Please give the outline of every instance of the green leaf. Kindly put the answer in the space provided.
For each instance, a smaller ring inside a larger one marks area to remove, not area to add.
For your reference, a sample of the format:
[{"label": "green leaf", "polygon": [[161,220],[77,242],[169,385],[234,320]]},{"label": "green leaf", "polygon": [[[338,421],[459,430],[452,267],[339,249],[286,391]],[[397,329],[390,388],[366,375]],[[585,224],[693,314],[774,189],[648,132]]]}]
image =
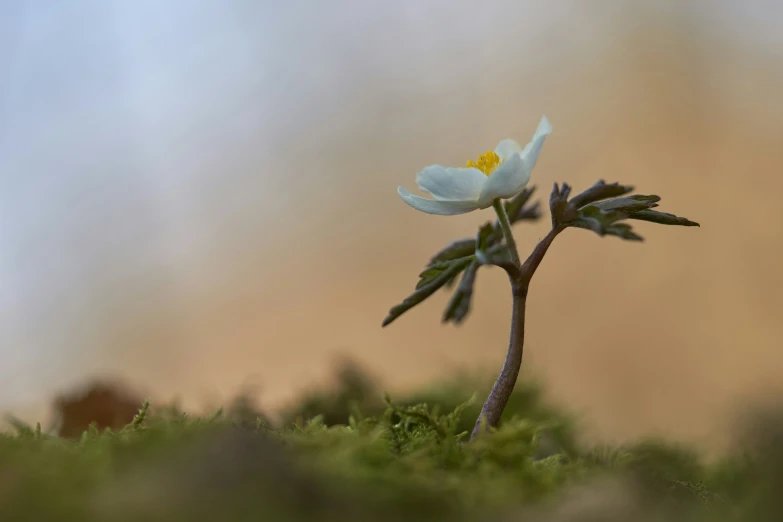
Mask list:
[{"label": "green leaf", "polygon": [[605,235],[613,235],[621,238],[626,240],[643,241],[642,237],[632,231],[632,227],[630,225],[623,223],[614,223],[604,229]]},{"label": "green leaf", "polygon": [[580,218],[593,220],[598,222],[605,226],[607,226],[612,223],[626,218],[627,216],[621,212],[613,210],[603,210],[594,205],[589,205],[579,210],[578,214]]},{"label": "green leaf", "polygon": [[495,232],[495,226],[493,222],[488,222],[480,228],[476,240],[476,245],[475,247],[476,251],[486,252],[489,246],[491,246],[490,240]]},{"label": "green leaf", "polygon": [[450,261],[446,262],[442,262],[431,265],[419,274],[419,280],[416,285],[417,289],[427,284],[438,277],[444,272],[451,266],[451,262]]},{"label": "green leaf", "polygon": [[656,195],[634,195],[624,197],[611,199],[599,202],[591,205],[603,211],[617,211],[627,213],[636,212],[659,206],[656,204],[661,198]]},{"label": "green leaf", "polygon": [[415,292],[408,297],[401,303],[391,308],[388,314],[381,325],[385,327],[407,311],[422,302],[449,281],[453,279],[469,265],[473,262],[474,258],[470,256],[449,262],[449,267],[445,270],[441,271],[437,276],[430,278],[424,285],[417,285]]},{"label": "green leaf", "polygon": [[476,243],[474,238],[465,238],[467,239],[458,240],[453,242],[433,256],[429,261],[428,266],[433,265],[439,262],[448,261],[461,258],[475,254],[475,247]]},{"label": "green leaf", "polygon": [[[431,258],[425,271],[420,274],[420,278],[426,277],[426,280],[421,279],[417,285],[417,289],[422,286],[443,271],[443,263],[475,255],[477,242],[476,238],[467,238],[460,240],[454,241]],[[498,231],[488,235],[486,239],[489,244],[494,244],[503,237],[498,226]],[[443,285],[447,288],[451,288],[454,284],[456,280],[456,275]]]},{"label": "green leaf", "polygon": [[526,188],[514,197],[504,202],[504,207],[509,218],[510,223],[512,224],[518,221],[527,220],[538,220],[541,216],[538,202],[528,206],[527,204],[535,190],[534,186]]},{"label": "green leaf", "polygon": [[579,209],[586,205],[610,198],[614,198],[630,192],[634,190],[634,186],[625,186],[618,183],[607,184],[604,180],[600,180],[592,186],[571,199],[570,203],[577,209]]},{"label": "green leaf", "polygon": [[466,318],[470,311],[471,303],[477,272],[480,265],[477,261],[473,261],[464,272],[459,285],[449,302],[442,318],[443,323],[452,322],[459,325]]},{"label": "green leaf", "polygon": [[579,210],[578,214],[578,218],[569,223],[570,226],[591,230],[600,236],[611,235],[619,237],[623,239],[630,240],[640,241],[644,238],[632,232],[630,225],[617,222],[629,217],[625,213],[613,210],[602,210],[595,205],[589,205]]},{"label": "green leaf", "polygon": [[[425,268],[426,269],[419,274],[419,280],[416,286],[416,289],[420,288],[428,284],[449,270],[456,263],[466,258],[459,258],[461,259],[438,262]],[[472,259],[472,256],[465,256],[469,259]],[[458,273],[453,276],[459,275]]]},{"label": "green leaf", "polygon": [[[425,271],[421,275],[417,288],[423,286],[443,271],[441,263],[459,259],[474,255],[479,244],[486,251],[502,242],[502,231],[497,222],[485,224],[480,230],[476,239],[465,238],[453,242],[434,255],[430,260]],[[513,198],[504,202],[505,208],[511,223],[522,220],[534,220],[540,218],[539,206],[538,202],[532,205],[527,205],[536,187],[528,187]],[[456,277],[444,283],[446,287],[451,287],[455,283]]]},{"label": "green leaf", "polygon": [[579,210],[579,218],[572,225],[578,227],[592,230],[600,235],[612,235],[629,240],[642,240],[641,236],[631,231],[631,225],[616,223],[621,220],[632,219],[653,222],[668,225],[691,226],[699,226],[699,224],[684,218],[671,214],[650,210],[658,206],[657,202],[662,198],[656,195],[634,195],[611,199],[585,206]]},{"label": "green leaf", "polygon": [[504,264],[512,263],[511,253],[508,247],[502,245],[491,249],[481,255],[476,256],[480,265],[492,265],[502,267],[502,269]]},{"label": "green leaf", "polygon": [[700,227],[700,224],[682,217],[677,216],[673,214],[650,210],[643,210],[641,211],[635,212],[629,216],[629,219],[633,219],[652,222],[666,225],[689,226],[693,226]]},{"label": "green leaf", "polygon": [[624,223],[618,223],[604,224],[599,221],[592,219],[583,219],[581,218],[569,224],[571,226],[591,230],[601,236],[610,235],[620,237],[621,239],[643,241],[642,237],[632,231],[631,226]]},{"label": "green leaf", "polygon": [[[671,214],[650,210],[657,206],[661,198],[656,195],[633,195],[608,199],[581,207],[578,211],[578,218],[568,225],[591,230],[602,236],[613,235],[628,240],[642,241],[642,237],[633,232],[630,225],[617,222],[628,219],[647,221],[668,225],[691,226],[699,226],[699,224],[684,218]],[[570,201],[571,209],[575,208],[573,204],[575,198]],[[616,190],[629,187],[622,187],[618,185]]]}]

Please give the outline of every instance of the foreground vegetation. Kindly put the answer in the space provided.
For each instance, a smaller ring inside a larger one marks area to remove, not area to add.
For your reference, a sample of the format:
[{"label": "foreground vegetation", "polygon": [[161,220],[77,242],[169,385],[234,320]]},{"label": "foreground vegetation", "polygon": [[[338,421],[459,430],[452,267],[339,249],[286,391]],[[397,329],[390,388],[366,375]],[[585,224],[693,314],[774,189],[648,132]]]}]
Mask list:
[{"label": "foreground vegetation", "polygon": [[87,430],[80,439],[65,439],[41,433],[40,429],[17,424],[16,432],[0,436],[0,521],[201,521],[305,521],[527,521],[665,520],[686,521],[779,521],[783,515],[783,426],[771,421],[759,425],[734,454],[707,466],[689,449],[649,440],[624,447],[579,447],[567,416],[542,404],[537,387],[521,383],[508,406],[501,427],[467,444],[467,439],[480,404],[468,401],[474,383],[461,379],[395,402],[380,395],[356,368],[345,367],[337,390],[310,394],[285,411],[276,426],[241,399],[210,418],[192,418],[174,408],[155,409],[145,404],[131,424],[118,431]]}]

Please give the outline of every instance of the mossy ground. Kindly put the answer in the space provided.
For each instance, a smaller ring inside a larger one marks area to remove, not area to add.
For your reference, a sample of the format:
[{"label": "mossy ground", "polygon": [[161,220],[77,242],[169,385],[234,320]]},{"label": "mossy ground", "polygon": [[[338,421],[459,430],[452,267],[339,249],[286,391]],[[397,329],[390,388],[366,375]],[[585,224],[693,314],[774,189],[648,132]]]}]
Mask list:
[{"label": "mossy ground", "polygon": [[173,409],[144,409],[131,425],[118,432],[89,430],[78,440],[61,439],[18,424],[17,431],[0,437],[0,520],[5,521],[305,521],[476,521],[572,520],[783,521],[783,430],[767,422],[752,443],[714,464],[703,464],[695,451],[662,442],[648,441],[622,447],[583,448],[576,442],[567,415],[542,405],[537,387],[519,385],[500,429],[468,444],[466,439],[481,404],[466,404],[473,383],[458,380],[396,402],[385,402],[358,370],[345,368],[341,386],[334,392],[311,394],[283,413],[283,421],[274,427],[245,403],[237,402],[223,414],[194,419]]}]

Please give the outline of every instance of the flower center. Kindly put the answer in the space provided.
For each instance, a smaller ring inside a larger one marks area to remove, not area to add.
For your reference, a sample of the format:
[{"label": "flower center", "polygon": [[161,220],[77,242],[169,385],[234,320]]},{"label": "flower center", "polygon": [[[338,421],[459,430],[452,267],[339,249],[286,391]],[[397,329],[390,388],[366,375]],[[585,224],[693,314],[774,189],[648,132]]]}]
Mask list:
[{"label": "flower center", "polygon": [[496,153],[492,151],[488,151],[480,156],[477,161],[471,160],[467,161],[466,166],[469,168],[476,168],[488,176],[502,164],[503,162]]}]

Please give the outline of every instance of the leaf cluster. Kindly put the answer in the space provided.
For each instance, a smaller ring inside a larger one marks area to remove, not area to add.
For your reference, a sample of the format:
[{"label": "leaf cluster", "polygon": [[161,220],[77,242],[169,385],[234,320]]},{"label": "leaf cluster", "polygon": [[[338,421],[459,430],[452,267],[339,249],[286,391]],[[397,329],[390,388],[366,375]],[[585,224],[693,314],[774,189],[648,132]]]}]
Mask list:
[{"label": "leaf cluster", "polygon": [[[421,303],[441,288],[456,288],[443,314],[442,322],[462,323],[469,314],[478,269],[483,265],[509,266],[511,257],[498,221],[483,224],[475,238],[468,238],[455,241],[435,254],[421,273],[414,292],[398,304],[392,307],[381,325],[385,327],[412,308]],[[700,226],[696,222],[676,215],[655,210],[661,198],[656,195],[628,195],[635,187],[600,180],[583,192],[569,199],[572,188],[564,182],[561,187],[556,183],[550,196],[550,208],[553,228],[560,231],[570,227],[590,230],[601,236],[614,236],[625,240],[642,241],[642,237],[633,230],[628,221],[644,221],[666,225],[687,226]],[[533,221],[540,218],[539,204],[529,202],[535,188],[530,187],[503,204],[511,224],[522,221]]]},{"label": "leaf cluster", "polygon": [[564,183],[561,188],[555,184],[550,201],[552,212],[553,226],[573,227],[591,230],[601,236],[615,236],[625,240],[642,241],[642,237],[632,230],[629,220],[646,221],[666,225],[689,226],[699,226],[699,224],[679,216],[654,210],[661,199],[658,195],[626,195],[634,190],[634,186],[622,185],[615,183],[608,184],[600,180],[580,194],[568,200],[571,187]]},{"label": "leaf cluster", "polygon": [[[421,273],[414,292],[390,310],[383,322],[383,327],[388,325],[407,311],[424,301],[442,287],[453,288],[458,278],[460,279],[443,315],[443,322],[461,323],[469,313],[478,268],[483,264],[493,264],[507,258],[508,254],[499,222],[495,221],[483,224],[475,238],[467,238],[455,241],[439,251],[431,258],[425,268]],[[513,198],[504,202],[504,207],[511,223],[540,219],[539,202],[529,203],[535,187],[529,187]]]}]

